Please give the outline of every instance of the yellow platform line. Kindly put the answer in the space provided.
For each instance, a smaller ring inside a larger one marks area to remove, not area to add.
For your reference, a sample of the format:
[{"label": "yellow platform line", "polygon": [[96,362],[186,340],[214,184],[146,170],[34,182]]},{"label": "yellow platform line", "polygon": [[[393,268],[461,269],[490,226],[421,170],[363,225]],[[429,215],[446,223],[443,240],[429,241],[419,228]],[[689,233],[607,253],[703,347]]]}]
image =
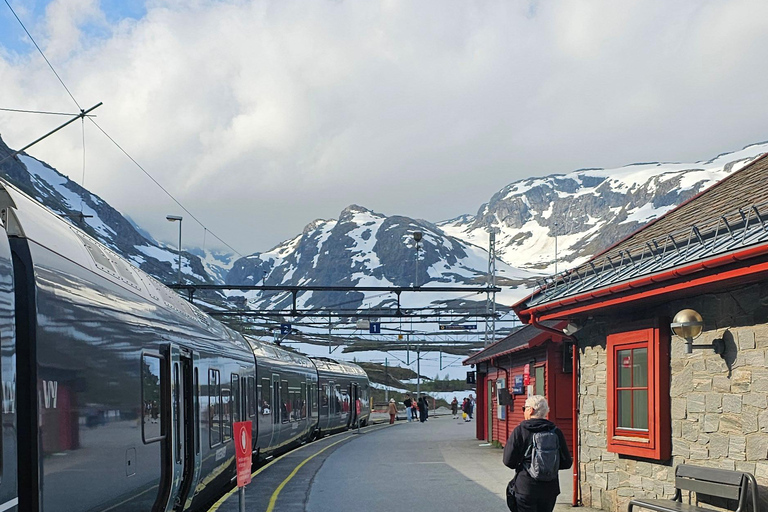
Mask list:
[{"label": "yellow platform line", "polygon": [[[302,462],[293,472],[278,488],[273,495],[273,499],[270,500],[270,508],[267,509],[272,511],[273,504],[273,500],[276,501],[276,496],[288,481],[294,476],[298,469],[312,458],[328,448],[348,439],[357,434],[350,431],[346,431],[340,434],[349,434],[344,438],[322,449]],[[254,477],[287,455],[292,454],[307,447],[316,446],[316,444],[308,443],[298,447],[275,458],[251,474],[252,479]],[[239,488],[235,487],[225,494],[210,508],[208,512],[216,512],[223,503],[237,492]],[[385,427],[380,427],[369,431],[378,430]]]}]

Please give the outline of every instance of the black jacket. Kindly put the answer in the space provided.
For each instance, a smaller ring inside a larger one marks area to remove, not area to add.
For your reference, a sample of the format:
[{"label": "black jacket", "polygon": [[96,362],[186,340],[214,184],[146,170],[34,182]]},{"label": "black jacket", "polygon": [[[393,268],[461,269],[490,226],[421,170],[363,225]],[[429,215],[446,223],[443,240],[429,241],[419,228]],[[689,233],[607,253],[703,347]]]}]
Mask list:
[{"label": "black jacket", "polygon": [[[533,418],[522,422],[513,430],[504,448],[503,461],[505,465],[516,470],[514,489],[517,494],[527,495],[543,493],[560,495],[559,479],[547,482],[534,481],[523,467],[526,449],[531,442],[532,433],[551,429],[555,424],[545,419]],[[565,438],[561,430],[555,426],[555,431],[559,438],[560,454],[560,470],[571,468],[572,461]],[[530,456],[526,459],[530,462]]]},{"label": "black jacket", "polygon": [[408,398],[404,400],[403,403],[406,408],[410,408],[412,404],[412,400],[409,398]]}]

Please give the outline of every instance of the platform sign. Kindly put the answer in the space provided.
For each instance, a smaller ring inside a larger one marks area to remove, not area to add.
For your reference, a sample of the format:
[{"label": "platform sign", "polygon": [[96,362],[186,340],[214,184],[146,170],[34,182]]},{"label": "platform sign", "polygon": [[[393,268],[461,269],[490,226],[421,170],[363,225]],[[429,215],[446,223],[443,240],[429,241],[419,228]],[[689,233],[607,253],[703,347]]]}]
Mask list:
[{"label": "platform sign", "polygon": [[439,330],[477,330],[477,324],[439,324]]},{"label": "platform sign", "polygon": [[248,421],[234,423],[234,437],[236,449],[237,475],[237,487],[243,487],[251,482],[252,439],[252,423]]},{"label": "platform sign", "polygon": [[281,335],[285,335],[290,334],[291,330],[291,324],[289,323],[281,323],[280,326],[280,331]]},{"label": "platform sign", "polygon": [[374,334],[380,334],[381,330],[381,323],[379,322],[370,322],[369,325],[369,333]]},{"label": "platform sign", "polygon": [[524,385],[526,386],[530,385],[530,364],[526,364],[524,367],[523,377]]}]

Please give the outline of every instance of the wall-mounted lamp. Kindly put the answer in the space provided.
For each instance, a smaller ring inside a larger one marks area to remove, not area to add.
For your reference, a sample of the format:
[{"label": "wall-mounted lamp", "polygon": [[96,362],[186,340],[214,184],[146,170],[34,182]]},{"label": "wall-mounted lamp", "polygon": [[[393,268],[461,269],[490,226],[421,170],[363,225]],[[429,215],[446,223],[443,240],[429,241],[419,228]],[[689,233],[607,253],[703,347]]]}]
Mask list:
[{"label": "wall-mounted lamp", "polygon": [[714,352],[722,357],[725,351],[725,344],[723,339],[714,339],[711,345],[693,345],[693,340],[700,336],[703,330],[704,323],[702,317],[697,311],[690,309],[685,309],[678,312],[673,319],[670,326],[674,334],[686,341],[686,353],[691,354],[693,349],[711,348]]}]

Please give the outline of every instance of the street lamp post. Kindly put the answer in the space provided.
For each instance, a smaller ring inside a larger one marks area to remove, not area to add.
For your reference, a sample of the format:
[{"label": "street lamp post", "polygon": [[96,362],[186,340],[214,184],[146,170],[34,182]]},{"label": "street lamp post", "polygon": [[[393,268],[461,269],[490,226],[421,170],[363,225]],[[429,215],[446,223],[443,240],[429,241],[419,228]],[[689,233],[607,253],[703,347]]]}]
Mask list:
[{"label": "street lamp post", "polygon": [[419,251],[419,242],[422,240],[423,234],[421,231],[413,231],[412,235],[415,241],[416,247],[416,273],[414,283],[414,288],[418,287],[418,273]]},{"label": "street lamp post", "polygon": [[177,284],[182,284],[181,279],[181,266],[182,234],[182,223],[183,217],[175,215],[167,215],[166,219],[171,222],[179,221],[179,231],[178,254],[178,273]]}]

